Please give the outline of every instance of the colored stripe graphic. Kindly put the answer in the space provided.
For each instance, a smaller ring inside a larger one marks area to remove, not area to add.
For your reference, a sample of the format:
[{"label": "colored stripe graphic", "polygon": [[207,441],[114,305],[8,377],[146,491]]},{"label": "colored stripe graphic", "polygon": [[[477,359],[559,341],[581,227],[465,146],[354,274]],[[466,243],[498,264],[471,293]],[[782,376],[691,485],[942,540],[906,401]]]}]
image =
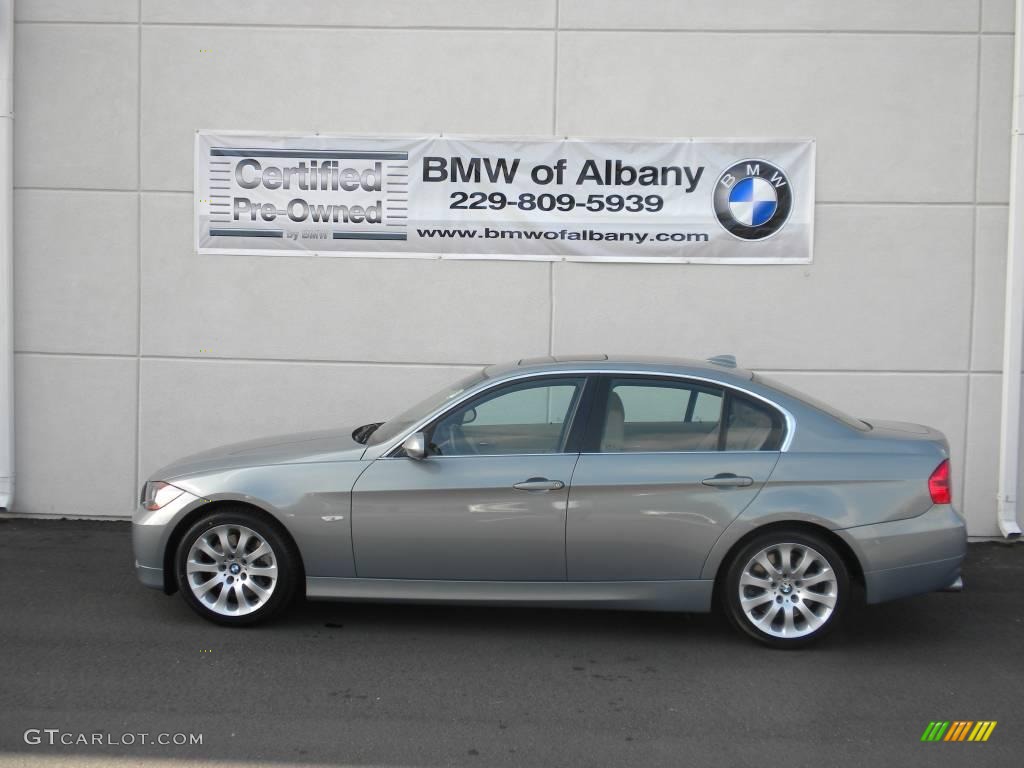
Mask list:
[{"label": "colored stripe graphic", "polygon": [[944,739],[946,741],[961,741],[967,730],[967,729],[972,723],[968,721],[954,721],[952,726]]},{"label": "colored stripe graphic", "polygon": [[969,740],[974,741],[987,741],[994,729],[997,723],[996,721],[979,721]]},{"label": "colored stripe graphic", "polygon": [[921,737],[921,742],[935,742],[939,741],[954,742],[972,741],[977,742],[988,741],[998,721],[930,721]]}]

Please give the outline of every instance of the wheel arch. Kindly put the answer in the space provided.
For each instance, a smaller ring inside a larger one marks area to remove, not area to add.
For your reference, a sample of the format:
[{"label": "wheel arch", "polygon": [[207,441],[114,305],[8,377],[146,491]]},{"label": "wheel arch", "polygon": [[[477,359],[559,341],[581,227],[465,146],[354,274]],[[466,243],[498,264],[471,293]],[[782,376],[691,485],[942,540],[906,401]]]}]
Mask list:
[{"label": "wheel arch", "polygon": [[717,605],[721,595],[722,583],[733,559],[740,550],[756,537],[777,530],[799,531],[820,537],[836,549],[849,571],[850,579],[863,589],[865,583],[862,565],[850,545],[834,531],[822,525],[806,521],[789,521],[784,520],[768,523],[751,529],[733,543],[718,563],[714,577],[714,583],[712,593],[712,606]]},{"label": "wheel arch", "polygon": [[212,514],[228,510],[241,508],[262,518],[276,529],[278,533],[286,539],[291,546],[296,557],[300,571],[298,578],[300,594],[305,594],[305,567],[301,553],[293,536],[277,517],[265,509],[250,502],[227,499],[221,499],[202,504],[185,515],[174,527],[167,540],[163,555],[163,592],[168,595],[175,593],[178,589],[174,575],[174,556],[180,542],[186,531],[197,521]]}]

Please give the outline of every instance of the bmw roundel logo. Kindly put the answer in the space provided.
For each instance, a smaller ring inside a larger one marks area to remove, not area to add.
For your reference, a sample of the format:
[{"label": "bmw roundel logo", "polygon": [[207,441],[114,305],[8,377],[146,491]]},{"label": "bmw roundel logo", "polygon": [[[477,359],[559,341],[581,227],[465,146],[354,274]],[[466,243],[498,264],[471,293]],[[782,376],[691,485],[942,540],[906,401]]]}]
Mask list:
[{"label": "bmw roundel logo", "polygon": [[713,205],[718,222],[731,234],[741,239],[754,241],[770,237],[782,228],[789,216],[793,201],[793,194],[787,177],[780,167],[763,160],[749,159],[734,164],[723,172],[716,183],[713,194]]}]

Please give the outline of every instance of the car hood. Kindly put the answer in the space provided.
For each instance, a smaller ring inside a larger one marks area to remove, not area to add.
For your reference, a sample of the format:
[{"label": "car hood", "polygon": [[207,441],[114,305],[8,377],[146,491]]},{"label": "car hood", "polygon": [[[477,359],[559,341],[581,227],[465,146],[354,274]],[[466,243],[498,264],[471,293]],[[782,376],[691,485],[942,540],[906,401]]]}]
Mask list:
[{"label": "car hood", "polygon": [[366,447],[351,438],[355,426],[330,430],[290,434],[226,445],[182,458],[162,468],[153,474],[150,479],[168,481],[185,476],[212,471],[251,466],[262,466],[276,464],[322,462],[329,461],[352,461],[360,459]]}]

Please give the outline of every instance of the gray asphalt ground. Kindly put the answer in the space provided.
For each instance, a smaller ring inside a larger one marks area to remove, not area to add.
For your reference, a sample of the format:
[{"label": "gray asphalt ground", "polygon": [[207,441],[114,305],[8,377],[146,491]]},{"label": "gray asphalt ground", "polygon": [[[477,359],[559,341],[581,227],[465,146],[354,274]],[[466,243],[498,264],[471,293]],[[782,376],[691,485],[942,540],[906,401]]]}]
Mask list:
[{"label": "gray asphalt ground", "polygon": [[[1021,766],[1024,757],[1024,545],[972,544],[965,572],[967,591],[856,609],[824,644],[797,653],[767,650],[739,636],[718,615],[676,615],[578,611],[305,603],[270,627],[225,630],[198,619],[180,599],[142,588],[132,575],[128,524],[113,522],[0,520],[0,765],[263,765],[668,766],[717,765],[730,766]],[[49,728],[68,733],[203,733],[203,746],[27,745],[24,731]],[[920,743],[929,720],[998,720],[988,743]]]}]

